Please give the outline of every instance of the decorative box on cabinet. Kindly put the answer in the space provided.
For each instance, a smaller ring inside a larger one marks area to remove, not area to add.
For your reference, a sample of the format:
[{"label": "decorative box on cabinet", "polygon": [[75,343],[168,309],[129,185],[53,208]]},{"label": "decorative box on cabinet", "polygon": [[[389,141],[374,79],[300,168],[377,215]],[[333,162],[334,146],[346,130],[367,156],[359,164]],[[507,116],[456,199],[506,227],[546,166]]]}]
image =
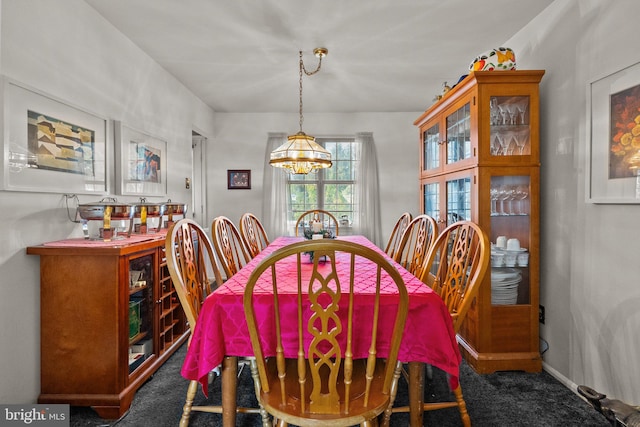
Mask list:
[{"label": "decorative box on cabinet", "polygon": [[40,255],[41,299],[41,391],[38,403],[65,403],[76,406],[91,406],[104,419],[120,418],[129,408],[136,390],[149,378],[188,337],[189,329],[166,267],[164,252],[165,234],[157,234],[146,238],[134,238],[109,242],[71,241],[52,242],[27,248],[27,254]]},{"label": "decorative box on cabinet", "polygon": [[[458,336],[464,357],[477,372],[486,373],[502,370],[540,371],[538,310],[539,304],[539,107],[538,86],[544,70],[472,72],[413,123],[420,128],[420,191],[421,211],[435,218],[440,229],[459,220],[470,220],[480,225],[494,243],[499,235],[518,239],[528,256],[520,257],[521,261],[507,266],[494,263],[485,278]],[[510,263],[518,253],[512,250]],[[492,247],[492,251],[506,254]],[[507,287],[509,295],[502,295]]]}]

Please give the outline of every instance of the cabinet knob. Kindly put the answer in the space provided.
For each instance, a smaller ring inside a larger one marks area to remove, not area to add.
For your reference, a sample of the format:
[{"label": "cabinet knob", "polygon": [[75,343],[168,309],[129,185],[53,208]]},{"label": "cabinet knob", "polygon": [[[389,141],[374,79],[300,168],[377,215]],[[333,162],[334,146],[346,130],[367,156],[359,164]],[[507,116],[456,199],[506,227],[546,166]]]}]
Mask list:
[{"label": "cabinet knob", "polygon": [[161,304],[162,302],[162,300],[158,300],[157,299],[156,304]]}]

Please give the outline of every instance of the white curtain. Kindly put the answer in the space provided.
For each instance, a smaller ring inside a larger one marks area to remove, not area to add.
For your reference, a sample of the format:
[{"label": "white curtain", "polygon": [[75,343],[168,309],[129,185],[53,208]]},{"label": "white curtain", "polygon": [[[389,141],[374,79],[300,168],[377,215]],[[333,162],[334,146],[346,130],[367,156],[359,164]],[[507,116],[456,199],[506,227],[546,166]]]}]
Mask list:
[{"label": "white curtain", "polygon": [[287,235],[287,223],[286,219],[287,207],[286,172],[280,168],[276,168],[269,165],[270,153],[287,140],[287,133],[269,133],[266,147],[265,160],[265,167],[263,177],[263,193],[262,222],[269,239],[272,240],[279,236]]},{"label": "white curtain", "polygon": [[372,132],[364,132],[356,134],[355,140],[360,143],[361,151],[360,161],[357,168],[356,175],[356,205],[358,209],[358,220],[355,225],[357,233],[365,236],[380,248],[382,243],[381,230],[381,215],[378,173],[378,165],[375,144]]}]

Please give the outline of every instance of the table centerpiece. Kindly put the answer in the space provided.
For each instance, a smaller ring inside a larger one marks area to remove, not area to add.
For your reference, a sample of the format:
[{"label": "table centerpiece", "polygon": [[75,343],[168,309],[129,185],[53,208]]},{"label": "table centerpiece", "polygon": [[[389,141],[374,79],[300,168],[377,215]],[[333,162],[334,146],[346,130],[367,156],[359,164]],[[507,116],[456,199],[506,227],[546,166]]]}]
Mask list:
[{"label": "table centerpiece", "polygon": [[[315,227],[313,228],[305,228],[303,232],[304,238],[308,240],[325,239],[334,239],[335,237],[332,231],[322,228]],[[309,251],[304,253],[309,255],[310,262],[313,262],[314,255],[313,251]]]}]

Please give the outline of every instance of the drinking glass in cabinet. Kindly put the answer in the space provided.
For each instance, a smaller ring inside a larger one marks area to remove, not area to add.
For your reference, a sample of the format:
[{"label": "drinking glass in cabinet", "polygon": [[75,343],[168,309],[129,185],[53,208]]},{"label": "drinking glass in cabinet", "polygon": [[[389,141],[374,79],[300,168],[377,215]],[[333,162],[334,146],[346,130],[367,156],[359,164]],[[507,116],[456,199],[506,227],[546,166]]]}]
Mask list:
[{"label": "drinking glass in cabinet", "polygon": [[513,146],[514,143],[513,138],[513,131],[503,131],[499,133],[498,132],[497,136],[501,151],[500,152],[501,155],[512,155],[514,147]]},{"label": "drinking glass in cabinet", "polygon": [[525,148],[528,148],[529,136],[529,129],[523,129],[513,133],[513,138],[516,145],[518,149],[518,154],[522,155],[525,154],[530,154],[525,152]]},{"label": "drinking glass in cabinet", "polygon": [[500,185],[496,186],[492,186],[490,190],[491,208],[490,216],[504,216],[527,215],[528,211],[526,202],[529,197],[529,189],[528,185]]},{"label": "drinking glass in cabinet", "polygon": [[518,208],[517,215],[527,215],[528,210],[526,202],[529,198],[529,185],[518,185],[515,189],[515,197],[518,201]]},{"label": "drinking glass in cabinet", "polygon": [[496,156],[501,154],[501,145],[500,140],[496,134],[492,132],[490,136],[490,152],[492,156]]},{"label": "drinking glass in cabinet", "polygon": [[525,115],[527,111],[528,103],[528,99],[522,96],[519,100],[514,103],[514,107],[517,113],[517,118],[519,119],[519,123],[518,124],[524,125],[528,124],[526,122],[526,117]]},{"label": "drinking glass in cabinet", "polygon": [[530,154],[529,140],[530,134],[528,111],[529,103],[529,96],[498,96],[490,98],[489,103],[490,111],[489,118],[491,130],[490,133],[491,155],[498,156],[525,155]]}]

